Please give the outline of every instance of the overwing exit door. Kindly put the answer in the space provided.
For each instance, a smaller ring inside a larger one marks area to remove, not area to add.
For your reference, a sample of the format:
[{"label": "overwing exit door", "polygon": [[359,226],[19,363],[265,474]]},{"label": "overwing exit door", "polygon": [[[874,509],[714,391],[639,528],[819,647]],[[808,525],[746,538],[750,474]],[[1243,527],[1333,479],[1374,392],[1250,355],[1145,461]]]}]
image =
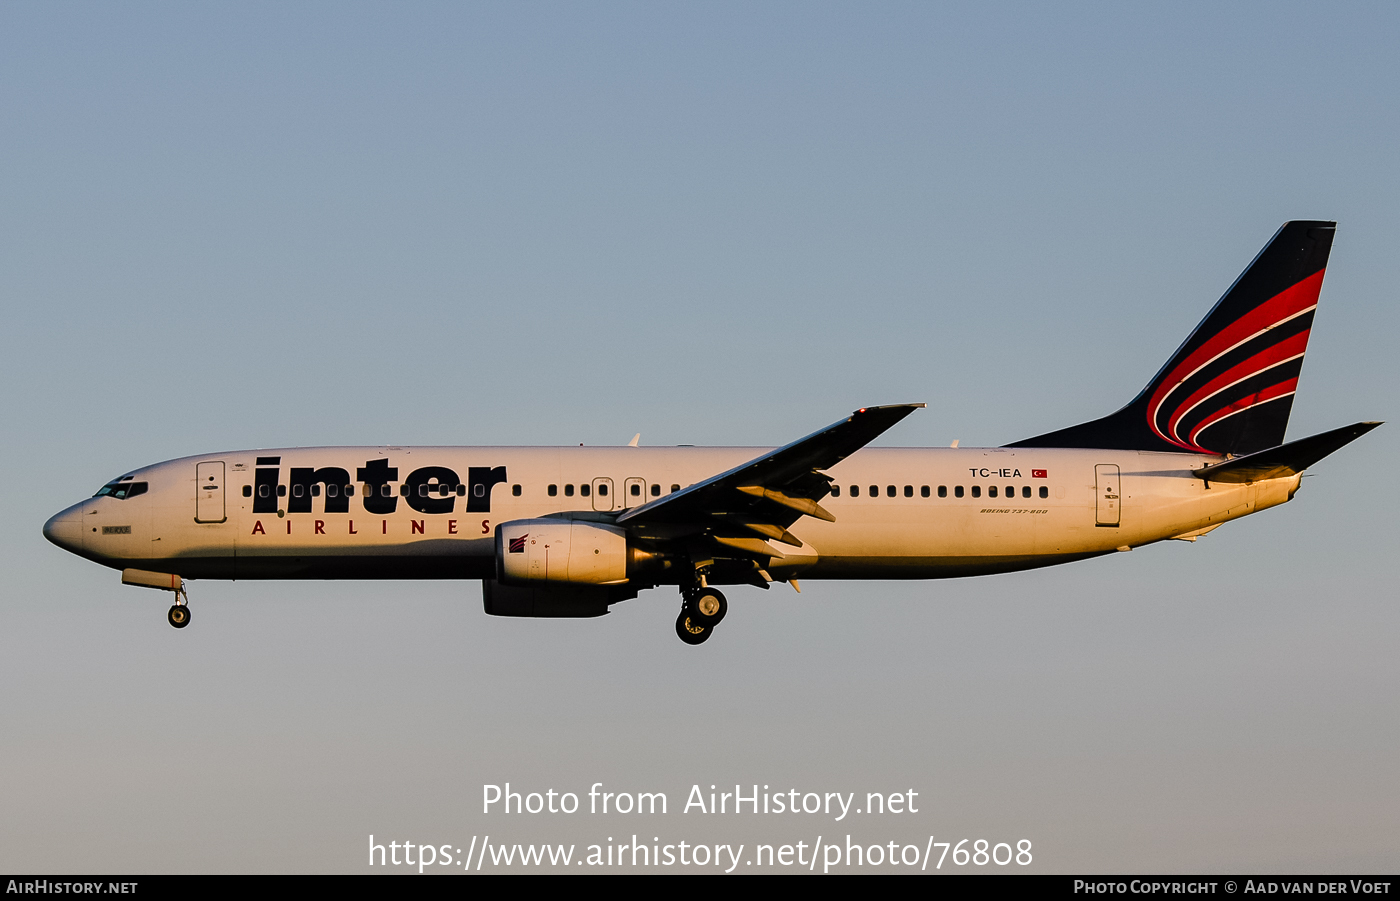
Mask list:
[{"label": "overwing exit door", "polygon": [[614,509],[616,500],[613,490],[613,481],[609,478],[595,478],[592,482],[593,508],[598,511],[610,511]]},{"label": "overwing exit door", "polygon": [[1096,526],[1115,527],[1121,525],[1121,483],[1119,467],[1113,464],[1100,464],[1095,466],[1096,482]]}]

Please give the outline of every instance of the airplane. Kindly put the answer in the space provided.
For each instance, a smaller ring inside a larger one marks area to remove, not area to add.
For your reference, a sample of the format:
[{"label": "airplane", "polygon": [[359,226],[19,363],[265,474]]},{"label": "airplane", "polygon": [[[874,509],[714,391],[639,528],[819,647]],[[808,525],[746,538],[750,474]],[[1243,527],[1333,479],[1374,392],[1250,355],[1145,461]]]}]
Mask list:
[{"label": "airplane", "polygon": [[680,589],[676,634],[690,646],[706,642],[727,613],[728,601],[716,586],[789,584],[799,591],[801,579],[930,579],[1003,573],[1076,561],[1170,539],[1193,541],[1227,522],[1292,500],[1305,469],[1382,423],[1366,421],[1287,443],[1283,440],[1335,231],[1334,221],[1286,222],[1135,399],[1109,416],[998,447],[870,448],[866,446],[924,403],[866,407],[782,448],[623,447],[321,447],[231,451],[173,459],[124,474],[45,522],[43,534],[65,550],[122,572],[122,583],[173,592],[169,624],[182,629],[190,622],[187,582],[200,579],[481,579],[485,613],[505,617],[595,617],[657,585]]}]

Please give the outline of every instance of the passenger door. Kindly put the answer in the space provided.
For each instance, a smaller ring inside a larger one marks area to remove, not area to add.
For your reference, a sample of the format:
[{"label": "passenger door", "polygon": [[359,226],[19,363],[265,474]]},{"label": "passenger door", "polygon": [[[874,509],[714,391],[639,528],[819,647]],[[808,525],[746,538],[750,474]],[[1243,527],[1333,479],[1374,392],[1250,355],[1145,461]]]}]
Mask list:
[{"label": "passenger door", "polygon": [[1096,482],[1096,525],[1104,527],[1118,527],[1121,523],[1121,483],[1119,467],[1113,464],[1100,464],[1095,466]]},{"label": "passenger door", "polygon": [[196,477],[196,505],[195,522],[200,523],[221,523],[226,521],[225,498],[225,465],[223,461],[198,462]]}]

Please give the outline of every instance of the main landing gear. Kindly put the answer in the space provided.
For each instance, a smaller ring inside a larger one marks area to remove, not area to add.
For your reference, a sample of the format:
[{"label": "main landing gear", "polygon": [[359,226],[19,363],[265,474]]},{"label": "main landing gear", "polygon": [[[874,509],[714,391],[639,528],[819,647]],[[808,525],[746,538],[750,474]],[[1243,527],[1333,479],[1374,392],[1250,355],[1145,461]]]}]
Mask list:
[{"label": "main landing gear", "polygon": [[725,616],[728,608],[727,601],[722,593],[712,588],[705,587],[686,593],[683,597],[682,609],[675,624],[678,636],[686,644],[697,645],[707,641],[713,630]]}]

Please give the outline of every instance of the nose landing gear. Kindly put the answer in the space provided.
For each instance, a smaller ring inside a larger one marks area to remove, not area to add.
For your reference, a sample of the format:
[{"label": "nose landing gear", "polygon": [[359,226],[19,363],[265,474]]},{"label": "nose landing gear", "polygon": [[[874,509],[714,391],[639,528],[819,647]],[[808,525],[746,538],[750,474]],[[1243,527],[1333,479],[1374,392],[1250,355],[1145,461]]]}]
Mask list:
[{"label": "nose landing gear", "polygon": [[175,604],[168,610],[168,620],[171,626],[178,629],[182,629],[189,624],[191,616],[188,604],[188,595],[182,583],[175,591]]}]

